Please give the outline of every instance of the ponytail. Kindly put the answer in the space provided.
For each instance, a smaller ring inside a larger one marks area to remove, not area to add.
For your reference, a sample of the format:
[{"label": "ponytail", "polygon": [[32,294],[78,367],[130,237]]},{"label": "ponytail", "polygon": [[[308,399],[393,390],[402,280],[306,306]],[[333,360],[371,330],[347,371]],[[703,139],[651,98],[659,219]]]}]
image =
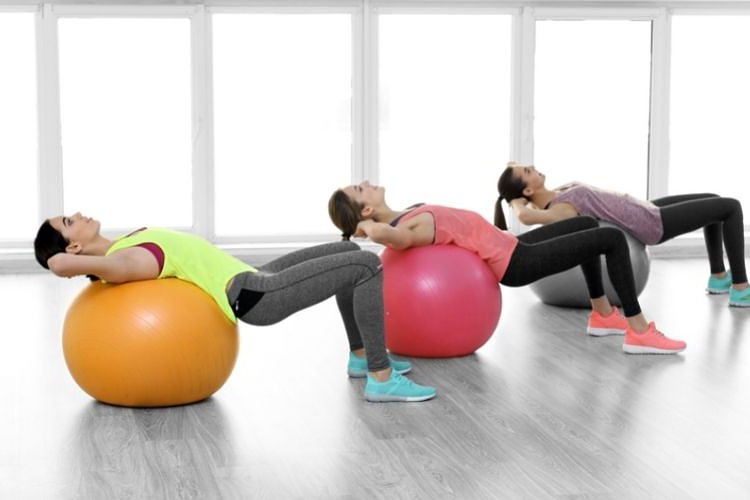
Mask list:
[{"label": "ponytail", "polygon": [[515,162],[509,162],[506,168],[500,176],[498,182],[497,188],[499,195],[495,205],[495,211],[494,224],[499,228],[506,231],[508,228],[502,207],[502,200],[509,202],[514,199],[523,197],[529,199],[523,194],[526,184],[519,178],[513,178],[513,166],[516,166]]},{"label": "ponytail", "polygon": [[495,204],[494,225],[503,230],[507,230],[508,228],[503,210],[502,203],[503,199],[502,197],[498,197]]},{"label": "ponytail", "polygon": [[329,200],[328,206],[329,216],[334,225],[342,231],[341,238],[344,241],[349,241],[352,235],[356,233],[358,223],[362,220],[361,213],[364,206],[350,199],[343,190],[339,189],[333,193]]}]

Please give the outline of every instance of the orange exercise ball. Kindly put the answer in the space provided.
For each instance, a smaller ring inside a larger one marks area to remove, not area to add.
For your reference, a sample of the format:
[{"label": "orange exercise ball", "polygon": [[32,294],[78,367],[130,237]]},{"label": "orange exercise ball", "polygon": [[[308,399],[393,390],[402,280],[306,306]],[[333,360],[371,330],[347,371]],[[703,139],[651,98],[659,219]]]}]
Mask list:
[{"label": "orange exercise ball", "polygon": [[152,407],[181,405],[203,400],[218,390],[228,378],[236,361],[239,344],[236,324],[230,321],[211,297],[194,284],[174,278],[113,284],[94,282],[81,292],[70,306],[64,322],[63,339],[64,356],[71,375],[83,390],[97,400],[114,405],[133,407]]}]

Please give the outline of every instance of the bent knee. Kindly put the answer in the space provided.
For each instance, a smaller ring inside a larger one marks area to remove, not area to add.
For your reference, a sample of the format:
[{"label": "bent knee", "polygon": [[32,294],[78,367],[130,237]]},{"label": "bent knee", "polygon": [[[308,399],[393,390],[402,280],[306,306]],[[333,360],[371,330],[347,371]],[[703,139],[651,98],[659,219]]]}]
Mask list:
[{"label": "bent knee", "polygon": [[371,251],[358,249],[358,251],[345,252],[340,254],[333,263],[334,267],[344,266],[353,270],[357,270],[357,274],[362,278],[369,277],[379,272],[382,266],[382,263],[378,255]]},{"label": "bent knee", "polygon": [[361,263],[365,265],[373,274],[379,273],[382,268],[382,263],[379,256],[373,252],[362,249],[360,257]]},{"label": "bent knee", "polygon": [[732,210],[737,212],[742,213],[742,207],[740,201],[734,198],[724,198]]},{"label": "bent knee", "polygon": [[345,251],[350,251],[361,250],[360,246],[356,243],[352,241],[348,240],[343,240],[345,241],[336,242],[335,245],[338,245],[337,246]]}]

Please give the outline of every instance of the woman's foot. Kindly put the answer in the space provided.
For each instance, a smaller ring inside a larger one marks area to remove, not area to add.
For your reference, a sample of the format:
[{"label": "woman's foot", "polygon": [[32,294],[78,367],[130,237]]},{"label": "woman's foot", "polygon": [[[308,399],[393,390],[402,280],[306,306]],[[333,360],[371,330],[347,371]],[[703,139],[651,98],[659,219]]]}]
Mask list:
[{"label": "woman's foot", "polygon": [[625,317],[621,315],[618,309],[613,307],[611,311],[608,315],[603,315],[596,311],[592,311],[589,317],[587,328],[587,334],[594,336],[625,335],[629,322]]},{"label": "woman's foot", "polygon": [[734,307],[750,307],[750,287],[747,287],[742,290],[739,290],[733,287],[732,286],[729,295],[729,306]]},{"label": "woman's foot", "polygon": [[367,380],[364,393],[366,400],[372,402],[419,402],[431,399],[436,396],[436,390],[432,387],[419,385],[399,373],[392,371],[389,379],[383,382],[379,382],[371,374],[367,373]]},{"label": "woman's foot", "polygon": [[723,277],[718,277],[714,275],[710,276],[706,287],[706,291],[710,294],[725,294],[730,293],[730,289],[732,284],[731,276],[731,272],[726,272]]},{"label": "woman's foot", "polygon": [[626,333],[623,347],[623,351],[630,354],[675,354],[682,351],[687,347],[684,341],[670,339],[656,329],[654,322],[650,322],[645,330],[641,331],[637,331],[633,328],[629,326]]}]

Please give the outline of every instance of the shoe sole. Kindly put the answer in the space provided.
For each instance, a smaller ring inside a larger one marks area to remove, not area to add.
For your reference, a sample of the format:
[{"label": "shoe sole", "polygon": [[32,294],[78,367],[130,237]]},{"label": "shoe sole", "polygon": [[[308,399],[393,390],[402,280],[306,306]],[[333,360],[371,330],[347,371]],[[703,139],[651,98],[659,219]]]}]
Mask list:
[{"label": "shoe sole", "polygon": [[378,403],[385,402],[420,402],[432,399],[436,396],[436,393],[428,395],[420,396],[398,396],[383,394],[369,394],[365,393],[365,399],[370,402]]},{"label": "shoe sole", "polygon": [[597,328],[587,327],[587,333],[591,336],[599,337],[615,335],[625,335],[626,330],[613,329],[607,328]]},{"label": "shoe sole", "polygon": [[[351,378],[366,378],[367,372],[368,371],[355,372],[351,371],[347,371],[348,376]],[[403,370],[394,370],[396,373],[401,374],[406,374],[411,372],[412,368],[413,367],[409,367],[408,369],[401,371]]]},{"label": "shoe sole", "polygon": [[731,302],[730,300],[729,305],[731,307],[745,308],[750,307],[750,303],[738,302]]},{"label": "shoe sole", "polygon": [[676,354],[683,351],[686,348],[676,349],[661,349],[652,347],[644,346],[636,346],[627,344],[623,344],[623,352],[630,354],[659,354],[663,355],[668,354]]},{"label": "shoe sole", "polygon": [[707,288],[706,291],[708,294],[715,295],[720,295],[727,294],[729,293],[729,289],[713,289]]}]

